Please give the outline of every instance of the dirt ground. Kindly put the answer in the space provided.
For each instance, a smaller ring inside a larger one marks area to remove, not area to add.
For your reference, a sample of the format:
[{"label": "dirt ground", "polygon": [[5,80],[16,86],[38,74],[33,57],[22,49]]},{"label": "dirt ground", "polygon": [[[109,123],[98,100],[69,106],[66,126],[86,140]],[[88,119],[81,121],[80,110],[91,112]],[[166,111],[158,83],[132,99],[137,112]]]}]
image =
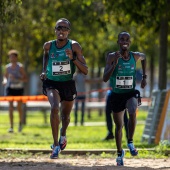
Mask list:
[{"label": "dirt ground", "polygon": [[70,158],[60,158],[53,160],[49,159],[49,157],[45,156],[37,156],[39,157],[29,158],[16,158],[0,159],[0,170],[80,170],[131,170],[150,170],[154,169],[165,170],[170,170],[170,158],[164,159],[140,159],[134,158],[128,159],[124,158],[124,167],[117,167],[116,164],[115,159],[107,158],[91,158],[80,156],[78,156]]}]

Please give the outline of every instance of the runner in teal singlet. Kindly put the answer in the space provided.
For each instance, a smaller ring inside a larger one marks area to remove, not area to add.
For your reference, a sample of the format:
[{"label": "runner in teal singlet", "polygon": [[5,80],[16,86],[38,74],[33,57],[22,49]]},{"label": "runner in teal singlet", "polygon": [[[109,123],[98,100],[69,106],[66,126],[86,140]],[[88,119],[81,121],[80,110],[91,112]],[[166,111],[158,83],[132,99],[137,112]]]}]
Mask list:
[{"label": "runner in teal singlet", "polygon": [[130,35],[127,31],[122,31],[118,36],[118,40],[117,42],[119,46],[119,51],[108,54],[105,68],[103,78],[104,82],[106,82],[110,79],[112,90],[111,102],[113,113],[114,120],[116,127],[115,132],[115,136],[118,156],[116,160],[118,166],[124,165],[123,159],[124,155],[124,151],[122,148],[122,128],[124,123],[123,119],[125,110],[126,108],[129,114],[128,132],[128,147],[132,156],[137,156],[138,152],[134,146],[133,141],[133,136],[135,131],[136,121],[136,112],[138,104],[140,104],[140,92],[137,90],[135,90],[136,80],[135,76],[136,74],[136,62],[141,59],[141,63],[143,71],[143,76],[141,84],[141,88],[144,88],[146,85],[146,58],[145,54],[139,52],[135,52],[129,51],[130,43],[131,43],[130,39]]},{"label": "runner in teal singlet", "polygon": [[[49,101],[51,106],[51,112],[50,119],[52,131],[53,139],[53,143],[51,147],[52,149],[52,153],[50,157],[52,159],[58,158],[60,151],[65,149],[67,142],[66,135],[66,131],[70,121],[70,113],[72,109],[74,100],[77,94],[75,85],[75,81],[73,80],[73,76],[76,66],[85,76],[88,72],[88,68],[84,57],[82,53],[82,49],[79,43],[73,40],[67,39],[71,29],[71,25],[69,21],[65,18],[61,18],[56,22],[55,31],[57,39],[46,42],[43,47],[44,51],[43,62],[43,71],[40,76],[40,77],[43,82],[43,91],[44,95],[47,95]],[[59,111],[61,111],[61,115],[62,127],[60,130],[60,137],[58,141],[60,117],[59,119]],[[59,107],[59,103],[62,105]]]}]

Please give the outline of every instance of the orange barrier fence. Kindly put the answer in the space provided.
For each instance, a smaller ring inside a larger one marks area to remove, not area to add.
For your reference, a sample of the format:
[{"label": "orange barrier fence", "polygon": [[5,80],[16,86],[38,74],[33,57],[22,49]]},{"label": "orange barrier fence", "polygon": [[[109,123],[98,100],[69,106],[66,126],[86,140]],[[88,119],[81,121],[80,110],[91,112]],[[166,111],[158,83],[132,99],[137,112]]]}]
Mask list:
[{"label": "orange barrier fence", "polygon": [[25,103],[28,101],[47,101],[48,100],[46,96],[42,95],[38,95],[36,96],[6,96],[0,97],[0,101],[21,101]]},{"label": "orange barrier fence", "polygon": [[[0,101],[23,101],[21,102],[26,103],[28,101],[48,101],[47,97],[44,95],[38,95],[34,96],[0,96]],[[94,92],[104,92],[112,88],[106,88],[102,89],[92,90],[85,93],[80,93],[83,94],[90,94]],[[142,98],[142,100],[141,98],[142,102],[147,102],[148,104],[149,105],[150,105],[151,99],[149,98]],[[87,100],[91,101],[91,102],[96,100],[97,98],[93,100],[93,98],[86,98],[86,101],[89,101]],[[101,98],[100,101],[105,101],[105,98]]]},{"label": "orange barrier fence", "polygon": [[[21,101],[25,103],[25,102],[30,101],[46,101],[48,100],[46,96],[44,95],[38,95],[34,96],[2,96],[0,97],[0,101]],[[111,88],[105,88],[103,89],[93,90],[83,93],[81,93],[81,95],[84,94],[89,94],[93,92],[103,92],[108,90]]]}]

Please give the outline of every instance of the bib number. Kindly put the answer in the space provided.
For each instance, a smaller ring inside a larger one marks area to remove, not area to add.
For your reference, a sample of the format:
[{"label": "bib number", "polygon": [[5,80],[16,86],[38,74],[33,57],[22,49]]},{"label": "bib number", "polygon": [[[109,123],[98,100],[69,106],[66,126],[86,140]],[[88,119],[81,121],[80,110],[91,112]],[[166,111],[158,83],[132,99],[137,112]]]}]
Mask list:
[{"label": "bib number", "polygon": [[59,61],[55,62],[52,62],[52,75],[55,76],[60,75],[64,75],[71,74],[70,63],[70,61],[65,61],[57,62]]},{"label": "bib number", "polygon": [[117,76],[116,79],[116,88],[123,89],[132,89],[133,87],[133,76]]}]

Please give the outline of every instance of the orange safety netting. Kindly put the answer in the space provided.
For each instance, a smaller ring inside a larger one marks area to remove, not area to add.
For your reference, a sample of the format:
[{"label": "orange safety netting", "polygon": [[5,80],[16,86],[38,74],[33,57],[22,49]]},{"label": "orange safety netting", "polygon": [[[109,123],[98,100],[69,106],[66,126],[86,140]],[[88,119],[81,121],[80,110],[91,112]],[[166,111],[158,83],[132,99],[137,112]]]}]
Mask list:
[{"label": "orange safety netting", "polygon": [[47,97],[43,95],[39,95],[35,96],[2,96],[0,97],[0,101],[20,101],[24,102],[31,101],[47,101]]},{"label": "orange safety netting", "polygon": [[[28,101],[46,101],[48,100],[46,96],[44,95],[37,95],[35,96],[2,96],[0,97],[0,101],[21,101],[25,103]],[[81,93],[78,95],[83,94],[89,94],[93,92],[103,92],[108,90],[112,88],[103,88],[105,89],[100,89],[88,91],[88,92]]]}]

